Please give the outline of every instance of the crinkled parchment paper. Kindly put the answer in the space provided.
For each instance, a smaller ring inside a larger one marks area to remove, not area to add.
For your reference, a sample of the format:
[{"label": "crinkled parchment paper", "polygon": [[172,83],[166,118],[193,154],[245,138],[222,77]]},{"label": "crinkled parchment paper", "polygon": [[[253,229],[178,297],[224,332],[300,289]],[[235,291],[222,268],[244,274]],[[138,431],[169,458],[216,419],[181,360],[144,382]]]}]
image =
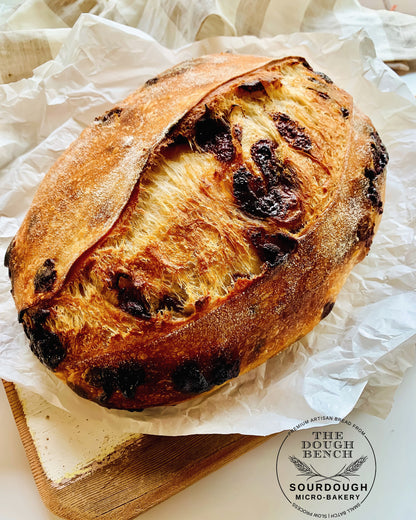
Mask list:
[{"label": "crinkled parchment paper", "polygon": [[413,170],[416,160],[416,106],[411,94],[395,74],[376,58],[371,40],[361,33],[343,40],[333,35],[317,33],[300,33],[265,39],[253,37],[216,37],[173,50],[165,48],[143,32],[89,15],[83,15],[75,25],[57,57],[38,68],[32,78],[0,86],[0,108],[5,130],[0,135],[1,184],[0,189],[0,230],[2,255],[19,226],[41,179],[52,163],[86,125],[148,79],[182,60],[213,52],[226,51],[274,56],[301,55],[307,58],[313,67],[326,73],[338,84],[353,95],[358,106],[371,117],[390,153],[386,203],[382,222],[369,255],[352,273],[338,298],[333,312],[307,336],[262,366],[236,379],[210,395],[175,406],[155,408],[135,413],[106,410],[77,396],[40,364],[30,351],[21,326],[17,322],[6,270],[2,267],[0,283],[1,297],[0,376],[42,395],[47,401],[77,416],[100,420],[120,431],[169,435],[197,433],[239,433],[265,435],[293,427],[304,419],[319,416],[345,416],[356,406],[375,415],[385,416],[390,408],[394,392],[405,371],[415,360],[416,299],[415,286],[416,259],[414,230],[416,191]]}]

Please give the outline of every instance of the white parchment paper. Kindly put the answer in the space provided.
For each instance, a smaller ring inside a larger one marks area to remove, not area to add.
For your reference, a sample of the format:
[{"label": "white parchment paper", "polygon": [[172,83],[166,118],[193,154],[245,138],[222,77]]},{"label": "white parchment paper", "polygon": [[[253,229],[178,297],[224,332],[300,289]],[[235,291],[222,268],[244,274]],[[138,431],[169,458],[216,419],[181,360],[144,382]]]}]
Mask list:
[{"label": "white parchment paper", "polygon": [[38,362],[31,352],[21,326],[17,322],[6,269],[2,267],[0,282],[0,376],[39,394],[49,402],[78,416],[100,420],[120,431],[169,435],[182,435],[194,433],[239,433],[265,435],[291,428],[306,418],[325,416],[345,417],[356,405],[370,413],[386,417],[391,406],[395,389],[415,358],[416,316],[416,254],[415,245],[416,185],[414,174],[416,159],[416,106],[413,97],[403,82],[375,56],[373,44],[363,32],[344,39],[321,33],[300,33],[265,39],[253,37],[216,37],[173,50],[167,49],[141,31],[89,15],[83,15],[75,25],[56,59],[39,67],[32,78],[0,86],[0,109],[2,126],[0,132],[0,243],[2,256],[21,222],[42,177],[54,161],[87,124],[154,75],[182,60],[213,52],[225,51],[273,56],[300,55],[305,56],[313,67],[326,73],[339,85],[352,94],[358,106],[371,117],[390,153],[386,203],[382,222],[369,255],[352,273],[338,298],[333,312],[307,336],[262,366],[238,378],[206,397],[200,397],[176,406],[155,408],[133,413],[107,410],[78,397]]}]

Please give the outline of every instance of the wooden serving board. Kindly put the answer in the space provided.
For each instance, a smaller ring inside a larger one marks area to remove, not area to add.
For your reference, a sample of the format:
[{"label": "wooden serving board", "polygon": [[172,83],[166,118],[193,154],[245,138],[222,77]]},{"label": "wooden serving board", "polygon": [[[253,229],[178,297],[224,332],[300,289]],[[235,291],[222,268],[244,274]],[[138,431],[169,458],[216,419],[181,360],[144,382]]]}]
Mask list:
[{"label": "wooden serving board", "polygon": [[90,464],[87,470],[58,484],[47,476],[41,463],[37,447],[28,425],[23,406],[15,387],[12,383],[4,382],[6,393],[42,500],[53,513],[66,520],[114,519],[121,520],[129,520],[180,491],[204,476],[265,441],[268,437],[234,435],[195,435],[176,437],[145,435],[139,435],[115,448],[113,453],[96,463]]}]

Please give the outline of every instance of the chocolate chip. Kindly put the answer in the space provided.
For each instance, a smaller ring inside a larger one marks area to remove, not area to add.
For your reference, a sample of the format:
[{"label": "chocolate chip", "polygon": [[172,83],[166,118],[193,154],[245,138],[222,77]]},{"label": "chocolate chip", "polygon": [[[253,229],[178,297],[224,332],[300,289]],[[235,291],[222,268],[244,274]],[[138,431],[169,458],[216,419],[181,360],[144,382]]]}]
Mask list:
[{"label": "chocolate chip", "polygon": [[188,145],[188,140],[184,135],[177,133],[179,134],[177,134],[173,136],[173,140],[171,144],[173,146],[177,146]]},{"label": "chocolate chip", "polygon": [[261,261],[271,267],[275,267],[283,263],[287,260],[288,256],[296,251],[298,244],[297,240],[291,236],[281,233],[270,235],[266,234],[263,229],[258,229],[250,234],[250,238],[259,256]]},{"label": "chocolate chip", "polygon": [[378,134],[374,129],[370,129],[371,146],[373,168],[367,167],[364,170],[364,176],[368,179],[369,183],[367,190],[367,197],[370,201],[372,205],[379,213],[383,213],[383,202],[376,185],[377,178],[384,170],[388,162],[389,158],[387,151]]},{"label": "chocolate chip", "polygon": [[374,235],[374,224],[368,217],[364,217],[359,223],[357,230],[357,237],[360,242],[364,242],[365,247],[368,249],[370,248]]},{"label": "chocolate chip", "polygon": [[374,169],[368,168],[366,167],[364,171],[364,176],[371,181],[374,181],[377,176],[377,174]]},{"label": "chocolate chip", "polygon": [[349,116],[349,110],[347,108],[343,107],[342,106],[340,110],[341,112],[341,113],[344,118],[348,118]]},{"label": "chocolate chip", "polygon": [[251,93],[256,92],[265,92],[264,84],[260,81],[254,81],[252,82],[247,82],[240,85],[238,87],[240,90]]},{"label": "chocolate chip", "polygon": [[305,132],[305,128],[301,126],[290,118],[287,114],[281,113],[272,114],[273,119],[280,134],[291,147],[307,152],[311,151],[312,143],[309,137]]},{"label": "chocolate chip", "polygon": [[172,375],[172,380],[174,388],[179,391],[185,393],[201,393],[206,391],[211,387],[200,370],[198,364],[194,361],[185,361],[175,369]]},{"label": "chocolate chip", "polygon": [[145,371],[143,366],[139,363],[135,361],[124,361],[117,367],[92,367],[86,372],[85,381],[93,387],[103,389],[103,393],[100,397],[100,402],[105,402],[113,395],[115,391],[120,390],[124,396],[129,399],[133,399],[135,395],[138,386],[142,385],[145,381]]},{"label": "chocolate chip", "polygon": [[267,187],[271,187],[277,185],[279,178],[283,171],[283,165],[276,159],[275,151],[278,145],[274,142],[268,139],[263,139],[258,141],[251,146],[250,153],[253,160],[264,176],[266,181]]},{"label": "chocolate chip", "polygon": [[330,99],[330,96],[327,94],[321,91],[316,91],[318,95],[322,98],[327,100]]},{"label": "chocolate chip", "polygon": [[213,367],[211,373],[210,382],[213,386],[220,385],[229,380],[238,376],[240,371],[240,359],[228,360],[222,357],[213,363]]},{"label": "chocolate chip", "polygon": [[118,373],[118,386],[120,390],[125,397],[132,400],[135,396],[136,391],[138,386],[142,385],[145,381],[145,370],[142,365],[135,361],[124,361],[119,365],[117,373]]},{"label": "chocolate chip", "polygon": [[336,302],[330,301],[324,305],[323,311],[322,309],[321,320],[322,320],[328,316],[332,310]]},{"label": "chocolate chip", "polygon": [[115,107],[110,110],[107,111],[104,115],[96,117],[94,121],[102,125],[108,125],[114,121],[115,117],[120,115],[123,110],[122,108]]},{"label": "chocolate chip", "polygon": [[267,216],[258,207],[258,200],[264,193],[264,187],[260,186],[253,174],[246,169],[243,165],[233,174],[233,194],[242,210],[246,213],[253,216],[261,218],[266,218]]},{"label": "chocolate chip", "polygon": [[95,122],[96,121],[104,125],[110,124],[115,118],[115,117],[120,115],[122,111],[122,109],[118,107],[115,107],[108,111],[103,115],[95,118]]},{"label": "chocolate chip", "polygon": [[127,313],[137,318],[146,319],[151,319],[150,307],[148,303],[140,292],[135,290],[127,290],[119,295],[119,305],[122,310]]},{"label": "chocolate chip", "polygon": [[246,214],[262,219],[270,217],[286,220],[289,214],[293,214],[293,210],[297,208],[298,202],[290,179],[285,173],[283,164],[277,158],[275,154],[277,143],[267,139],[262,139],[253,144],[250,150],[253,161],[262,173],[263,177],[253,175],[246,167],[242,166],[233,174],[233,194],[241,208]]},{"label": "chocolate chip", "polygon": [[[31,330],[41,327],[45,324],[46,320],[50,314],[50,310],[48,309],[38,308],[40,309],[25,309],[19,313],[18,318],[19,323],[23,323],[23,327],[26,335],[30,340],[31,337]],[[24,319],[26,315],[28,319]]]},{"label": "chocolate chip", "polygon": [[195,308],[196,312],[200,312],[204,310],[208,304],[210,300],[210,297],[207,295],[195,301]]},{"label": "chocolate chip", "polygon": [[[293,190],[288,187],[286,179],[278,178],[277,175],[273,177],[272,170],[267,172],[271,182],[265,181],[259,177],[255,176],[244,167],[240,167],[233,175],[233,194],[243,212],[251,216],[262,219],[270,217],[277,218],[284,221],[298,205],[298,200]],[[276,185],[278,181],[282,181],[282,185]],[[264,171],[267,171],[265,166]]]},{"label": "chocolate chip", "polygon": [[321,91],[308,87],[307,88],[308,90],[312,90],[313,91],[317,94],[324,99],[330,99],[330,96],[327,94]]},{"label": "chocolate chip", "polygon": [[151,78],[146,81],[145,84],[146,87],[150,86],[157,83],[159,81],[159,77],[156,76],[156,77]]},{"label": "chocolate chip", "polygon": [[180,312],[184,310],[184,305],[181,301],[176,295],[170,294],[166,294],[160,299],[157,311],[165,309],[171,310],[176,312]]},{"label": "chocolate chip", "polygon": [[224,122],[210,117],[208,110],[203,117],[195,124],[195,140],[198,146],[205,152],[213,153],[220,162],[230,162],[234,159],[235,153],[230,129],[229,125]]},{"label": "chocolate chip", "polygon": [[383,213],[383,203],[380,195],[378,191],[372,182],[370,180],[370,185],[367,190],[367,197],[370,201],[373,207],[377,209],[379,213]]},{"label": "chocolate chip", "polygon": [[32,351],[44,365],[53,370],[56,369],[66,356],[66,351],[60,341],[58,336],[54,333],[44,330],[41,336],[37,336],[31,341],[30,346]]},{"label": "chocolate chip", "polygon": [[385,146],[384,146],[378,133],[374,129],[370,133],[370,138],[372,139],[371,148],[373,158],[374,170],[377,175],[381,174],[388,163],[389,159],[389,156]]},{"label": "chocolate chip", "polygon": [[140,288],[135,285],[133,280],[126,274],[122,273],[118,273],[116,276],[114,285],[118,290],[118,301],[120,309],[129,314],[135,317],[143,319],[150,319],[151,317],[150,306],[143,294]]},{"label": "chocolate chip", "polygon": [[118,386],[118,381],[117,372],[115,368],[111,367],[91,367],[88,371],[85,377],[85,381],[92,386],[96,388],[103,388],[103,393],[100,397],[100,401],[103,402],[107,401],[113,394],[116,390]]},{"label": "chocolate chip", "polygon": [[34,287],[36,293],[41,292],[48,292],[52,289],[57,277],[57,273],[55,267],[55,263],[53,259],[47,259],[39,268],[36,273],[34,279]]},{"label": "chocolate chip", "polygon": [[36,311],[28,311],[27,315],[29,319],[23,322],[24,331],[30,342],[30,347],[32,351],[44,365],[53,370],[59,365],[66,355],[66,350],[62,344],[57,334],[48,330],[45,323],[50,311],[46,309],[40,309]]},{"label": "chocolate chip", "polygon": [[311,71],[313,70],[311,66],[309,64],[306,59],[302,58],[299,58],[299,60],[301,64],[302,65],[306,68]]},{"label": "chocolate chip", "polygon": [[281,187],[273,187],[267,194],[258,201],[258,212],[266,216],[273,217],[277,217],[283,220],[286,214],[287,214],[288,210],[296,206],[297,200],[293,193],[289,193]]},{"label": "chocolate chip", "polygon": [[334,83],[333,82],[329,76],[322,72],[316,71],[314,71],[316,75],[317,75],[325,81],[326,83],[330,84]]}]

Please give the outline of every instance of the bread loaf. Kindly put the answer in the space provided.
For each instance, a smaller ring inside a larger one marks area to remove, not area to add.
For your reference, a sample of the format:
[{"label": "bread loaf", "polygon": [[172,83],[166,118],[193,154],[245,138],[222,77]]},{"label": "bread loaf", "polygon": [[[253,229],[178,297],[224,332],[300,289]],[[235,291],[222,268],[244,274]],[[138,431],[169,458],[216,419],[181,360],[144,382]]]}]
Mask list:
[{"label": "bread loaf", "polygon": [[366,256],[382,213],[387,152],[369,118],[360,112],[349,95],[299,57],[273,58],[219,54],[185,62],[146,82],[144,86],[93,122],[57,161],[43,179],[26,216],[6,255],[18,314],[35,356],[78,394],[107,407],[136,410],[151,406],[174,404],[209,391],[268,360],[308,332],[332,310],[337,295],[353,266]]}]

